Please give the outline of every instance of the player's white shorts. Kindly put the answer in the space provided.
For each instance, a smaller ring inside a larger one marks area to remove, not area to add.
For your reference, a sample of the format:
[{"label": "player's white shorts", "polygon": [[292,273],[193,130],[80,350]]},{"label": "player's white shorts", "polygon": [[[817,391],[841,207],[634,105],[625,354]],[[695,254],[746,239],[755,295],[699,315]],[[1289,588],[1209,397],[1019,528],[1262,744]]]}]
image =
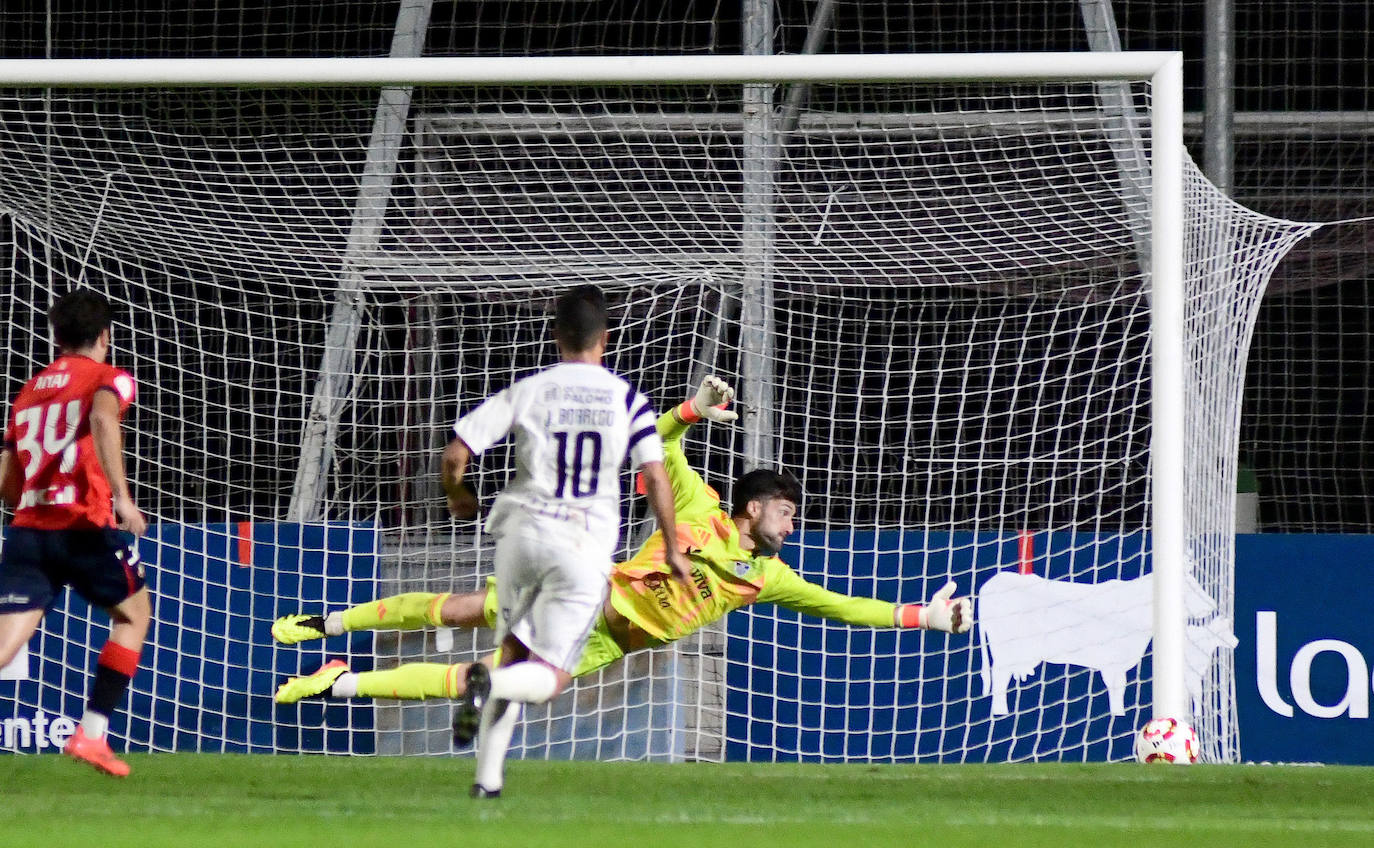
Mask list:
[{"label": "player's white shorts", "polygon": [[[508,630],[536,655],[548,663],[570,672],[576,667],[589,634],[597,620],[608,591],[612,559],[607,546],[580,527],[559,521],[529,516],[522,520],[508,521],[496,543],[494,565],[497,582],[498,613]],[[523,613],[518,607],[523,596]],[[512,625],[510,616],[518,616]]]}]

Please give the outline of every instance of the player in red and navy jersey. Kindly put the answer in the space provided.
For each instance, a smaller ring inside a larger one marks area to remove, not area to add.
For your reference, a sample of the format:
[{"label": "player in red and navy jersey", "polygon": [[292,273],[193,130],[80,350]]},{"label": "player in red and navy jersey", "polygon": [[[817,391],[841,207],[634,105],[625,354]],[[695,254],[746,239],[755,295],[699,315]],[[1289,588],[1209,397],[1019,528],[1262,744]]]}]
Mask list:
[{"label": "player in red and navy jersey", "polygon": [[24,386],[12,403],[0,456],[0,497],[15,510],[0,558],[0,667],[8,663],[28,640],[65,585],[111,615],[111,633],[100,654],[85,713],[63,752],[113,776],[127,776],[130,767],[113,754],[105,737],[109,719],[136,671],[151,616],[151,602],[134,542],[146,529],[146,521],[130,495],[123,462],[121,418],[136,397],[133,377],[106,362],[110,347],[111,310],[104,296],[83,288],[57,299],[47,313],[60,356]]}]

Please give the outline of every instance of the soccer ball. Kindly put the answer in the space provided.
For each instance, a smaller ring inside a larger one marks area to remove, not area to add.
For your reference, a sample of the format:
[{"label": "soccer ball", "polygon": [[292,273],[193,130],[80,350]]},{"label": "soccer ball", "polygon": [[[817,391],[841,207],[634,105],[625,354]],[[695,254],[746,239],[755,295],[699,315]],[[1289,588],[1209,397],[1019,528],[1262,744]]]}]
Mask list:
[{"label": "soccer ball", "polygon": [[1170,718],[1155,718],[1146,723],[1137,736],[1134,755],[1139,763],[1160,763],[1186,765],[1198,762],[1198,742],[1196,734],[1192,727],[1181,720]]}]

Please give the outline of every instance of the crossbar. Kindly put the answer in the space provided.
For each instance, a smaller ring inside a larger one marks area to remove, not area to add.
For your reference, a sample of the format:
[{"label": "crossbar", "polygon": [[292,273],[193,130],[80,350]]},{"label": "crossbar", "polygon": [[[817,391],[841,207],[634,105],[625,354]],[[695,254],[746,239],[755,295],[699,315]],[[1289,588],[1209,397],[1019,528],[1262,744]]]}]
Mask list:
[{"label": "crossbar", "polygon": [[573,81],[592,83],[738,83],[932,81],[1148,80],[1179,53],[1154,51],[1110,53],[1000,53],[783,56],[521,57],[181,58],[118,59],[0,59],[0,87],[261,87],[367,85],[537,84]]}]

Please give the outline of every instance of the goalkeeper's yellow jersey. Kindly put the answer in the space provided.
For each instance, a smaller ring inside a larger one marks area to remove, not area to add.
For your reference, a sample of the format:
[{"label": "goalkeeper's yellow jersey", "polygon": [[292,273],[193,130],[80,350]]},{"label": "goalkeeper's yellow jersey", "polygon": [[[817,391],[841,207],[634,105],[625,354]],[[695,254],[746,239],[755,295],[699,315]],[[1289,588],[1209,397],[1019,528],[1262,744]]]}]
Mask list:
[{"label": "goalkeeper's yellow jersey", "polygon": [[672,578],[665,562],[663,536],[657,530],[631,559],[616,566],[610,575],[612,606],[659,644],[674,641],[718,619],[733,610],[753,603],[773,603],[799,612],[867,627],[894,628],[895,604],[874,599],[846,596],[808,582],[776,556],[756,556],[740,547],[740,532],[731,517],[721,508],[719,495],[687,464],[680,441],[689,425],[679,422],[670,410],[658,419],[657,428],[665,447],[665,467],[673,490],[679,540],[692,565],[693,586],[690,590]]}]

